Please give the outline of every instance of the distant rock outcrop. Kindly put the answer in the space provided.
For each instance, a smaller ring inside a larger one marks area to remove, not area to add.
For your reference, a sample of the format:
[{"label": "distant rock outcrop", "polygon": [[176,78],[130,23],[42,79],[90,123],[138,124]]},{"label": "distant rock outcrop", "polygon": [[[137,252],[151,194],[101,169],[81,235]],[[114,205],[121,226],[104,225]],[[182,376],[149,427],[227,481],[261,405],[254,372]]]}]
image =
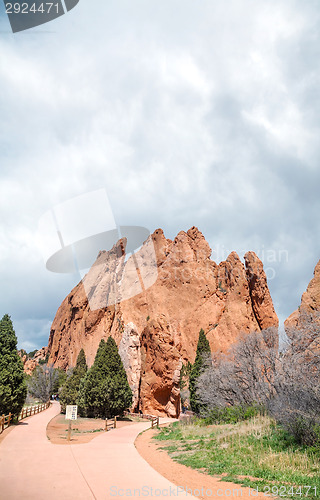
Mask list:
[{"label": "distant rock outcrop", "polygon": [[[180,409],[179,377],[182,363],[194,362],[199,330],[204,329],[212,350],[225,352],[238,338],[239,334],[278,326],[278,319],[274,309],[262,263],[253,252],[245,254],[245,266],[234,251],[225,261],[218,264],[210,260],[211,250],[202,233],[193,226],[188,232],[181,231],[174,240],[166,239],[161,229],[156,230],[147,240],[135,255],[126,260],[125,252],[126,240],[121,240],[108,252],[100,252],[96,262],[85,277],[62,302],[51,328],[48,349],[50,355],[49,362],[65,369],[75,365],[80,348],[84,348],[88,364],[92,364],[101,338],[106,339],[110,334],[115,339],[128,374],[128,378],[134,394],[134,407],[145,412],[178,416]],[[153,251],[155,255],[154,264],[149,263]],[[158,276],[154,280],[155,269]]]},{"label": "distant rock outcrop", "polygon": [[34,353],[31,358],[24,350],[17,351],[22,360],[24,368],[24,372],[28,375],[32,375],[34,369],[38,366],[41,361],[45,362],[47,354],[48,348],[44,347]]},{"label": "distant rock outcrop", "polygon": [[290,338],[295,330],[301,330],[306,328],[305,322],[312,317],[314,321],[320,322],[320,259],[315,267],[313,279],[310,282],[306,291],[302,294],[301,303],[298,309],[291,314],[284,323],[286,332],[289,337]]}]

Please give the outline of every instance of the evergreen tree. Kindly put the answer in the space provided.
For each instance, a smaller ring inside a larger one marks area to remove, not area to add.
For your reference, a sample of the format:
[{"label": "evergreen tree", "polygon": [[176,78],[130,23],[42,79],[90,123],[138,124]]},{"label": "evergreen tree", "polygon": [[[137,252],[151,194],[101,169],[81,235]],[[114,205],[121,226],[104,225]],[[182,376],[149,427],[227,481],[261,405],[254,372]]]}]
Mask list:
[{"label": "evergreen tree", "polygon": [[56,368],[58,369],[55,369],[58,375],[56,380],[53,386],[53,394],[58,394],[59,392],[62,388],[66,381],[67,377],[67,373],[61,368]]},{"label": "evergreen tree", "polygon": [[79,404],[80,408],[85,409],[87,416],[94,417],[110,418],[121,413],[132,405],[132,392],[129,386],[125,370],[119,354],[117,346],[113,338],[110,335],[106,343],[103,339],[100,343],[93,366],[91,367],[81,385],[79,397]]},{"label": "evergreen tree", "polygon": [[85,354],[83,349],[81,349],[77,359],[76,365],[74,369],[69,372],[66,380],[61,390],[60,395],[61,410],[64,414],[67,405],[73,405],[77,404],[79,393],[81,379],[85,377],[87,370],[87,366]]},{"label": "evergreen tree", "polygon": [[10,316],[5,314],[0,322],[0,414],[6,414],[11,413],[15,415],[19,414],[24,404],[27,393],[27,388],[24,375],[23,364],[17,352],[17,339]]},{"label": "evergreen tree", "polygon": [[190,401],[191,408],[193,412],[200,414],[201,406],[198,400],[197,393],[197,382],[200,375],[204,367],[204,361],[207,356],[211,354],[210,346],[203,329],[200,329],[199,336],[195,361],[191,369],[189,381]]}]

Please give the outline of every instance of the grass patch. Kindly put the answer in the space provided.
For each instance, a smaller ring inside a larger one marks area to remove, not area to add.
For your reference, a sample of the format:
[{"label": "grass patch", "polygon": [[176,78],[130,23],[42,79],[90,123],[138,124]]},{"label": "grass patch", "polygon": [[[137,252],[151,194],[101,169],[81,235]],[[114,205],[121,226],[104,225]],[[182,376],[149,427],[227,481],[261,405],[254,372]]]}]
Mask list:
[{"label": "grass patch", "polygon": [[118,419],[116,420],[123,421],[129,421],[137,423],[146,422],[146,419],[142,419],[144,418],[138,416],[138,413],[137,416],[132,416],[132,415],[124,417],[118,417]]},{"label": "grass patch", "polygon": [[296,444],[294,438],[267,416],[255,416],[254,418],[234,424],[202,426],[195,423],[191,425],[186,425],[175,423],[168,427],[161,428],[155,438],[163,442],[168,441],[167,446],[162,446],[175,461],[195,469],[200,469],[213,476],[224,474],[223,480],[227,480],[286,498],[305,498],[314,499],[320,497],[320,453],[312,449]]},{"label": "grass patch", "polygon": [[[81,434],[93,433],[102,432],[105,430],[103,428],[88,430],[80,430],[77,428],[75,428],[71,430],[73,431],[71,432]],[[65,431],[68,432],[68,430]]]},{"label": "grass patch", "polygon": [[23,408],[27,408],[32,407],[39,405],[44,404],[44,403],[37,400],[36,401],[29,403],[25,403],[23,407]]}]

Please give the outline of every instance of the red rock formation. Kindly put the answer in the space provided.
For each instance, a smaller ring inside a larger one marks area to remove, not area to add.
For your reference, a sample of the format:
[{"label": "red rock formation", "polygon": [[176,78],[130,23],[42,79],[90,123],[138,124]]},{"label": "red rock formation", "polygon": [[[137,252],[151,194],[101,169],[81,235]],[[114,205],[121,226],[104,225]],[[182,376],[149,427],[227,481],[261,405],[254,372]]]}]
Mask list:
[{"label": "red rock formation", "polygon": [[141,367],[140,408],[142,412],[148,414],[157,413],[161,414],[164,410],[169,415],[175,416],[179,414],[180,410],[179,404],[180,402],[179,396],[180,392],[179,388],[180,374],[182,363],[180,354],[173,342],[169,324],[164,317],[157,320],[149,320],[147,325],[143,331],[141,337],[142,365]]},{"label": "red rock formation", "polygon": [[40,361],[45,361],[47,354],[47,347],[43,347],[35,353],[33,357],[29,358],[25,352],[26,351],[18,351],[18,353],[22,360],[24,368],[24,372],[28,375],[32,375],[34,369],[38,366]]},{"label": "red rock formation", "polygon": [[262,262],[257,257],[254,252],[247,252],[244,257],[245,261],[247,278],[249,285],[250,294],[254,313],[261,330],[274,326],[274,311],[271,296],[268,288],[266,275],[264,271]]},{"label": "red rock formation", "polygon": [[301,299],[301,303],[298,309],[289,316],[285,322],[285,331],[290,338],[294,330],[301,330],[305,328],[305,321],[308,316],[312,315],[314,320],[320,322],[320,259],[315,268],[314,273],[314,277],[310,282],[307,288],[306,292],[304,292]]},{"label": "red rock formation", "polygon": [[[239,334],[278,325],[278,319],[274,310],[262,264],[256,255],[251,252],[245,255],[246,268],[235,253],[230,254],[227,260],[218,265],[210,259],[211,249],[200,231],[194,227],[187,232],[181,231],[173,241],[166,239],[161,228],[155,231],[136,254],[125,262],[124,249],[126,242],[122,239],[110,252],[100,252],[97,261],[81,283],[75,287],[61,305],[53,322],[49,342],[50,361],[63,368],[74,366],[79,352],[82,346],[86,353],[88,364],[92,364],[101,338],[114,337],[118,345],[122,343],[122,355],[126,366],[133,366],[134,378],[128,367],[128,376],[132,378],[139,409],[148,412],[178,416],[180,403],[179,388],[179,373],[183,362],[194,361],[199,330],[204,329],[213,351],[225,351],[238,339]],[[134,346],[128,335],[128,329],[140,338],[140,353]],[[132,362],[124,355],[125,346],[134,358]],[[136,381],[141,376],[138,396]],[[155,260],[153,264],[152,255],[155,250]],[[120,300],[127,296],[132,296],[127,300]],[[157,273],[156,282],[154,277],[155,269]],[[105,307],[106,302],[113,304]]]}]

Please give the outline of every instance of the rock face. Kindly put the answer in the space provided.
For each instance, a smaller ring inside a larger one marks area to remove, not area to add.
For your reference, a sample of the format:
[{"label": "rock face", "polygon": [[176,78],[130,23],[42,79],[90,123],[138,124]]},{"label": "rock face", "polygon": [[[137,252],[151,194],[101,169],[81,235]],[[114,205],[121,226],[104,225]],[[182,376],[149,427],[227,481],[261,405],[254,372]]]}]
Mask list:
[{"label": "rock face", "polygon": [[128,377],[128,381],[133,393],[133,410],[137,409],[139,405],[139,391],[141,375],[141,347],[139,334],[134,324],[131,322],[127,325],[125,325],[122,338],[119,345],[119,353]]},{"label": "rock face", "polygon": [[262,263],[252,251],[245,255],[245,267],[235,252],[218,265],[210,259],[211,250],[202,233],[194,226],[187,232],[181,231],[173,241],[165,238],[162,230],[158,229],[151,235],[136,254],[126,260],[125,253],[126,240],[121,240],[108,252],[100,252],[96,262],[86,276],[72,291],[61,305],[53,322],[49,340],[49,362],[65,369],[70,366],[74,366],[80,349],[84,348],[89,366],[93,363],[100,340],[112,335],[119,347],[134,394],[134,407],[145,412],[178,416],[180,409],[179,379],[182,363],[194,362],[199,331],[203,327],[213,351],[226,351],[238,338],[240,333],[278,326],[278,319],[273,307]]},{"label": "rock face", "polygon": [[173,341],[170,325],[165,317],[160,317],[156,320],[149,320],[148,324],[144,329],[141,336],[142,358],[142,372],[140,394],[141,403],[140,408],[144,414],[161,413],[164,411],[168,415],[175,417],[180,413],[180,391],[179,386],[182,363],[180,354]]},{"label": "rock face", "polygon": [[298,309],[289,316],[285,322],[285,329],[288,336],[291,337],[294,330],[301,330],[305,328],[306,317],[312,315],[315,320],[320,322],[320,259],[315,268],[314,273],[314,277],[310,282],[307,288],[306,292],[304,292],[301,299],[301,303]]}]

